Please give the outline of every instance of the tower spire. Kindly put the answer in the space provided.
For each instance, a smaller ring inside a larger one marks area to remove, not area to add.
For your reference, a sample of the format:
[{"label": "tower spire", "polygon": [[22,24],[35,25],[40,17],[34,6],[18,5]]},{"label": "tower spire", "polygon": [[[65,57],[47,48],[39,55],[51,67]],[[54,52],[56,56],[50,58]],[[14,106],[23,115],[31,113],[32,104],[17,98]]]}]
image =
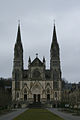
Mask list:
[{"label": "tower spire", "polygon": [[54,24],[53,31],[52,42],[51,47],[52,49],[55,44],[58,45],[56,32],[55,20],[54,19]]},{"label": "tower spire", "polygon": [[17,38],[17,42],[21,42],[21,37],[20,26],[20,20],[18,20],[18,27]]},{"label": "tower spire", "polygon": [[23,52],[23,46],[22,45],[21,38],[20,25],[20,20],[18,20],[18,28],[16,41],[15,47],[17,50],[18,45],[20,47]]},{"label": "tower spire", "polygon": [[51,66],[52,69],[52,66],[56,63],[53,61],[58,60],[59,61],[60,60],[59,55],[59,46],[57,40],[56,29],[55,24],[54,22],[54,26],[53,33],[52,42],[50,52],[51,58],[50,65],[51,63],[50,67]]},{"label": "tower spire", "polygon": [[53,32],[53,36],[52,40],[55,41],[57,41],[56,31],[55,22],[54,23],[54,27]]},{"label": "tower spire", "polygon": [[31,63],[31,59],[29,55],[29,59],[28,62]]},{"label": "tower spire", "polygon": [[20,21],[18,21],[18,28],[16,41],[14,49],[14,57],[15,59],[21,57],[23,60],[23,48],[22,44],[21,39],[20,26]]}]

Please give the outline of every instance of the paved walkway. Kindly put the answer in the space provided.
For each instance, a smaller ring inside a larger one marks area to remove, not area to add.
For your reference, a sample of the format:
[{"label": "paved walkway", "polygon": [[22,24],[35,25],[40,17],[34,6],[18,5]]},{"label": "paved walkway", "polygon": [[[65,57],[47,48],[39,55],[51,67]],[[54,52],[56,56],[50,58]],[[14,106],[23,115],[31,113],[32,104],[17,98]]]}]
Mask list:
[{"label": "paved walkway", "polygon": [[0,116],[0,120],[11,120],[16,117],[20,114],[27,110],[27,108],[25,109],[19,109],[17,110],[4,115]]},{"label": "paved walkway", "polygon": [[80,116],[74,116],[70,113],[66,113],[59,111],[57,110],[59,109],[49,108],[48,110],[61,117],[65,120],[80,120]]},{"label": "paved walkway", "polygon": [[[80,116],[72,116],[72,114],[68,113],[66,113],[59,111],[56,109],[52,108],[48,108],[48,110],[61,117],[65,120],[80,120]],[[25,109],[19,109],[10,113],[6,114],[2,116],[0,116],[0,120],[11,120],[20,114],[27,110],[27,108]]]}]

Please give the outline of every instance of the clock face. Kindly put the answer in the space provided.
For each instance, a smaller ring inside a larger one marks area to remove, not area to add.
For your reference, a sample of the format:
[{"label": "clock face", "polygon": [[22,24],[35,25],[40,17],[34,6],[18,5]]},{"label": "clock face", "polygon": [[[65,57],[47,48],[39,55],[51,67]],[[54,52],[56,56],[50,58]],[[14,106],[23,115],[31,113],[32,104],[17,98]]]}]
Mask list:
[{"label": "clock face", "polygon": [[39,73],[38,69],[35,69],[33,73],[33,77],[36,78],[40,78],[41,76],[40,71]]}]

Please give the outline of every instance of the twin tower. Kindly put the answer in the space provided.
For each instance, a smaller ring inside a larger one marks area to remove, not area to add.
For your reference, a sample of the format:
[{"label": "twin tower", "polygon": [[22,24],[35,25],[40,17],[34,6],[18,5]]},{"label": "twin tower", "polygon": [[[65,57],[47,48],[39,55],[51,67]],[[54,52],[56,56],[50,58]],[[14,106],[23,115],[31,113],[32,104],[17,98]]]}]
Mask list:
[{"label": "twin tower", "polygon": [[30,104],[35,102],[36,103],[43,103],[41,104],[49,103],[51,105],[55,106],[60,105],[61,99],[61,84],[62,80],[61,79],[61,75],[60,60],[59,45],[57,41],[56,30],[55,24],[54,24],[52,40],[50,52],[50,69],[46,69],[46,64],[45,59],[44,57],[42,61],[38,58],[37,54],[36,57],[32,62],[30,57],[29,56],[28,65],[28,69],[24,69],[23,64],[23,48],[21,40],[20,25],[19,23],[18,28],[17,37],[16,42],[14,48],[14,58],[13,63],[12,80],[12,100],[16,102],[17,100],[17,105],[20,104],[25,103],[26,105],[26,106]]}]

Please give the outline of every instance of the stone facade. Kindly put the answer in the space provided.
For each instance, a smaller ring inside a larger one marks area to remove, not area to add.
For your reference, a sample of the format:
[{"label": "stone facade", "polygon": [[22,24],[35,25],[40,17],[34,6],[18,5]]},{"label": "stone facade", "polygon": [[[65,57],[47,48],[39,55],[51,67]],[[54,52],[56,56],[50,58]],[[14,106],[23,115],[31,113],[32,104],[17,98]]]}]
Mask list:
[{"label": "stone facade", "polygon": [[14,49],[14,58],[13,63],[12,80],[12,100],[15,101],[22,101],[28,103],[38,102],[45,103],[49,103],[54,104],[52,105],[59,104],[61,101],[61,81],[62,83],[61,76],[60,59],[59,50],[59,46],[57,40],[55,25],[54,25],[52,41],[51,45],[50,54],[50,69],[46,69],[46,62],[44,56],[42,61],[38,58],[38,54],[36,54],[36,57],[32,62],[30,57],[29,56],[28,65],[28,69],[26,70],[24,70],[23,65],[23,48],[21,40],[20,25],[19,23],[18,28],[17,37]]}]

